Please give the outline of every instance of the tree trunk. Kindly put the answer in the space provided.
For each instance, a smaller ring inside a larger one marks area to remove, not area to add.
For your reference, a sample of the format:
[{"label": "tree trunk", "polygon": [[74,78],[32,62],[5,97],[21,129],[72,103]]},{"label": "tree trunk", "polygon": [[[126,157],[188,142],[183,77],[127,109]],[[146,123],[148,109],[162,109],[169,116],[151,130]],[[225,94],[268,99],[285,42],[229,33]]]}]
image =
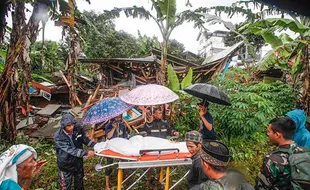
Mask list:
[{"label": "tree trunk", "polygon": [[161,55],[161,71],[159,75],[159,83],[164,86],[166,86],[166,82],[167,76],[166,72],[167,64],[167,52],[168,44],[168,40],[166,40],[164,39],[161,45],[162,46]]},{"label": "tree trunk", "polygon": [[[32,67],[31,69],[30,49],[31,44],[32,44],[36,41],[39,31],[39,26],[40,20],[36,18],[36,14],[39,10],[40,8],[40,13],[42,13],[43,9],[41,8],[43,7],[38,4],[34,7],[33,13],[25,29],[22,37],[24,41],[24,44],[23,49],[20,53],[19,58],[20,56],[20,63],[19,68],[21,68],[21,81],[22,81],[20,94],[19,101],[20,99],[19,105],[24,108],[25,108],[26,112],[27,112],[30,99],[29,88],[29,84],[31,81],[31,73]],[[45,9],[46,13],[47,13],[48,9]]]},{"label": "tree trunk", "polygon": [[0,117],[1,139],[6,140],[12,142],[14,141],[16,136],[15,123],[17,102],[18,98],[17,99],[18,89],[17,91],[18,83],[18,67],[17,63],[18,59],[18,56],[21,51],[21,46],[23,46],[23,42],[21,38],[22,30],[22,26],[26,20],[24,12],[25,4],[21,2],[17,4],[17,5],[12,13],[12,24],[13,24],[11,36],[6,59],[6,64],[0,80],[0,109],[1,107]]},{"label": "tree trunk", "polygon": [[76,75],[76,70],[78,59],[78,55],[79,55],[81,50],[79,41],[78,36],[74,31],[71,31],[70,38],[70,44],[68,60],[68,80],[70,85],[69,98],[70,103],[73,108],[76,104],[77,100],[77,92],[76,87],[77,83],[75,75]]},{"label": "tree trunk", "polygon": [[304,105],[305,111],[308,117],[310,114],[310,73],[309,56],[309,52],[310,45],[304,49],[304,60],[303,58],[304,63],[303,68],[303,74],[304,88],[302,96],[302,104]]},{"label": "tree trunk", "polygon": [[[1,115],[0,119],[1,133],[1,139],[7,140],[11,142],[15,141],[16,133],[16,128],[15,124],[16,118],[16,109],[18,104],[23,107],[27,111],[29,99],[29,83],[31,80],[31,69],[29,53],[30,49],[30,45],[35,42],[38,33],[38,29],[40,20],[36,18],[36,13],[38,13],[38,5],[35,6],[31,16],[27,25],[25,23],[26,18],[24,13],[25,5],[23,1],[18,2],[14,12],[12,12],[13,26],[13,32],[12,30],[10,45],[9,45],[5,69],[2,75],[0,82],[0,99]],[[18,71],[21,71],[21,80],[22,78],[21,90],[19,93],[18,89]]]}]

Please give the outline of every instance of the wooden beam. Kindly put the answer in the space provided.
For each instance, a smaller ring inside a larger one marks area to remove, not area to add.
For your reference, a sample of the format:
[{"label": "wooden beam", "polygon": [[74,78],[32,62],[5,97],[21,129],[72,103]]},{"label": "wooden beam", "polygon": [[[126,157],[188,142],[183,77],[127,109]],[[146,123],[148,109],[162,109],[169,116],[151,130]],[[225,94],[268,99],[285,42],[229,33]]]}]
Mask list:
[{"label": "wooden beam", "polygon": [[[62,71],[60,69],[60,72],[62,76],[62,77],[66,83],[70,91],[70,86],[71,86],[69,82]],[[77,95],[76,96],[76,100],[81,106],[82,104],[82,103]]]},{"label": "wooden beam", "polygon": [[140,68],[141,71],[144,77],[144,78],[148,79],[148,77],[143,69],[144,68]]}]

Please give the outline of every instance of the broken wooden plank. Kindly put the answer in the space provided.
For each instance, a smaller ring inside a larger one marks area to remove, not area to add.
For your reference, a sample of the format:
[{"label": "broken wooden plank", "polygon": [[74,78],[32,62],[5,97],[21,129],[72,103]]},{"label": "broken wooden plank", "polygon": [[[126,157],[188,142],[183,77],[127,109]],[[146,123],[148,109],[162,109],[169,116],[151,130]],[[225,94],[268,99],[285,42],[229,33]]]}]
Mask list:
[{"label": "broken wooden plank", "polygon": [[43,115],[50,116],[57,111],[57,108],[58,110],[61,106],[62,105],[54,104],[48,104],[48,105],[38,112],[36,113],[39,115]]},{"label": "broken wooden plank", "polygon": [[[66,83],[70,91],[70,87],[71,85],[67,79],[62,71],[60,69],[59,73],[60,72],[62,77]],[[77,95],[76,96],[76,101],[80,104],[78,105],[82,105],[82,103]]]},{"label": "broken wooden plank", "polygon": [[84,107],[82,110],[83,110],[82,112],[82,116],[83,118],[85,114],[87,110],[88,109],[83,109],[86,107],[88,107],[92,99],[92,95],[90,95]]},{"label": "broken wooden plank", "polygon": [[34,123],[33,120],[32,116],[31,118],[30,116],[28,121],[27,123],[27,119],[25,119],[21,121],[20,122],[16,127],[17,130],[21,129],[25,127]]}]

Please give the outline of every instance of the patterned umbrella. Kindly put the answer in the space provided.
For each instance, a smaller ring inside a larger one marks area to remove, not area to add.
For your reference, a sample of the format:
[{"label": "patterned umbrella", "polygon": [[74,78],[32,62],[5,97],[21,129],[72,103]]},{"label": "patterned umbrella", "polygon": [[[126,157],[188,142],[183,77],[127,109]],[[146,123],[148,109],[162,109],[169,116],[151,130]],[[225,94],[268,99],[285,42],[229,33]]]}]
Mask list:
[{"label": "patterned umbrella", "polygon": [[149,84],[147,85],[143,85],[136,88],[130,91],[124,95],[120,97],[123,101],[129,104],[138,105],[158,105],[167,103],[172,102],[178,99],[178,95],[166,87],[164,86],[153,84]]},{"label": "patterned umbrella", "polygon": [[82,124],[95,124],[103,122],[113,118],[127,111],[133,107],[133,105],[128,104],[123,101],[118,97],[114,97],[110,98],[106,98],[97,103],[90,108],[85,115],[81,121]]}]

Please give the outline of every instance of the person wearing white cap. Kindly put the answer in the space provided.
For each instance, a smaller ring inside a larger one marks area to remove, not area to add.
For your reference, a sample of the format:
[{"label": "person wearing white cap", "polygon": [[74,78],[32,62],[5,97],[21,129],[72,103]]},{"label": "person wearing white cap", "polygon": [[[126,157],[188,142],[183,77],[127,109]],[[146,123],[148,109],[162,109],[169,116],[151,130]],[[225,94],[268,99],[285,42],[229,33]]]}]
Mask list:
[{"label": "person wearing white cap", "polygon": [[40,160],[36,161],[37,157],[36,151],[32,147],[22,144],[14,145],[0,155],[0,190],[28,190],[31,184],[32,178],[39,174],[42,168],[42,167],[46,165],[47,161],[45,160],[40,161]]}]

